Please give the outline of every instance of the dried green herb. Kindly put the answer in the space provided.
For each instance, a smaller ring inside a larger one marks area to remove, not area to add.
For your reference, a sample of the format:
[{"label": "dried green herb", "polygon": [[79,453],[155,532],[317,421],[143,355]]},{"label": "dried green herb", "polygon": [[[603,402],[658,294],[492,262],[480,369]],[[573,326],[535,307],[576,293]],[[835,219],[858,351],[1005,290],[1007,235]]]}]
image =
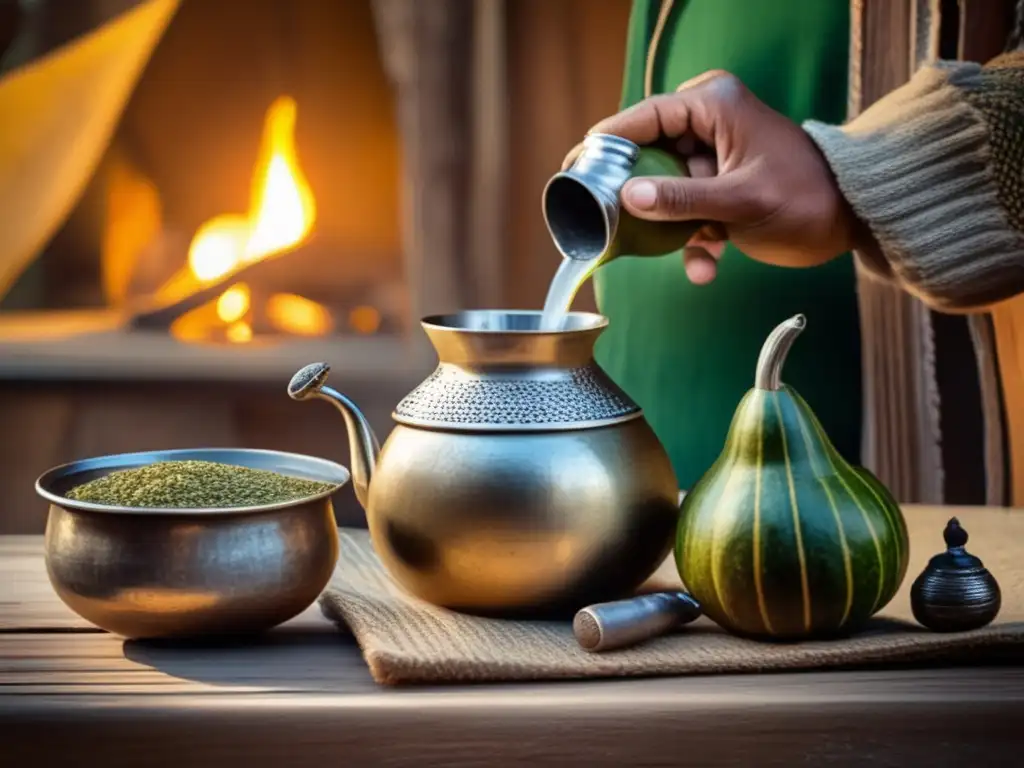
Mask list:
[{"label": "dried green herb", "polygon": [[117,471],[78,486],[67,493],[69,499],[107,505],[130,507],[198,508],[232,508],[281,503],[313,496],[332,488],[332,484],[292,477],[270,471],[207,461],[188,460],[159,462],[141,467]]}]

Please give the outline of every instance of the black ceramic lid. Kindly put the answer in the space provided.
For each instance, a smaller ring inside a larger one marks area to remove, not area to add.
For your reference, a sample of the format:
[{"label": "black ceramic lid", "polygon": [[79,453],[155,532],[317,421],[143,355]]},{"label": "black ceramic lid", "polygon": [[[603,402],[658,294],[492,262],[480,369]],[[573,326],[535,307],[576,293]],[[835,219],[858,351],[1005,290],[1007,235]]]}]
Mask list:
[{"label": "black ceramic lid", "polygon": [[965,547],[969,537],[957,518],[953,517],[948,522],[943,533],[943,537],[947,546],[947,551],[933,556],[929,562],[929,566],[952,570],[974,570],[983,568],[983,562],[977,557],[965,551]]}]

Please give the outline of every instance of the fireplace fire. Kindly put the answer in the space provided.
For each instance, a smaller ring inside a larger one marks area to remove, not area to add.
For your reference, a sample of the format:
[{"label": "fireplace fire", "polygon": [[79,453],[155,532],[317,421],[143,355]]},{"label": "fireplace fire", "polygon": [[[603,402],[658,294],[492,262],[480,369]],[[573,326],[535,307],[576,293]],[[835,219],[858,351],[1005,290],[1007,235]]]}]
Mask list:
[{"label": "fireplace fire", "polygon": [[[283,96],[275,100],[266,114],[260,157],[255,166],[252,182],[251,208],[247,214],[221,214],[205,222],[194,235],[188,249],[187,264],[173,280],[193,283],[193,290],[236,273],[248,265],[265,259],[285,257],[308,239],[316,221],[316,200],[298,159],[294,139],[297,108],[294,98]],[[172,323],[170,333],[182,341],[224,340],[230,343],[248,343],[254,339],[254,326],[264,325],[278,333],[305,336],[323,336],[334,331],[334,319],[330,310],[321,303],[294,293],[274,292],[256,301],[248,282],[241,281],[233,284],[208,303],[186,313]],[[372,307],[359,307],[350,314],[356,332],[373,333],[379,327],[379,313]]]},{"label": "fireplace fire", "polygon": [[[240,5],[179,0],[125,0],[126,13],[70,43],[71,56],[91,44],[90,35],[110,35],[113,28],[173,8],[122,109],[112,111],[113,129],[77,202],[16,280],[0,285],[0,341],[78,340],[80,350],[91,344],[96,356],[158,358],[153,365],[171,367],[171,355],[188,369],[198,350],[277,350],[282,369],[303,354],[324,357],[343,348],[333,346],[318,353],[311,343],[358,345],[347,356],[373,368],[373,360],[396,358],[414,328],[410,280],[403,253],[401,130],[396,116],[396,89],[382,55],[371,0],[331,4],[310,1],[252,0],[239,15]],[[65,355],[49,347],[21,345],[25,351]],[[55,3],[53,19],[65,18]]]},{"label": "fireplace fire", "polygon": [[[619,47],[630,3],[616,0],[595,14],[580,0],[533,4],[494,0],[349,0],[332,4],[316,0],[33,0],[7,49],[18,54],[0,58],[0,109],[25,136],[8,145],[31,150],[32,157],[0,158],[0,195],[5,201],[5,248],[0,257],[0,378],[193,379],[214,377],[280,379],[312,359],[329,359],[351,379],[416,378],[435,361],[417,321],[423,316],[470,307],[537,307],[556,255],[536,210],[537,189],[586,125],[614,105],[619,64],[606,53]],[[9,98],[19,77],[28,103]],[[570,28],[581,45],[563,45]]]}]

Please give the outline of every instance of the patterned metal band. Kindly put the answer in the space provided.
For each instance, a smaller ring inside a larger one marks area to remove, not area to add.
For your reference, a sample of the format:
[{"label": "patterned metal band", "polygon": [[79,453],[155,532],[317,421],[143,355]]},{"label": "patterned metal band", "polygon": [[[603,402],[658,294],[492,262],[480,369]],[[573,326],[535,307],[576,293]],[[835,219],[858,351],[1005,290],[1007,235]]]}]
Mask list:
[{"label": "patterned metal band", "polygon": [[595,365],[572,369],[555,378],[541,378],[536,376],[482,377],[470,374],[454,366],[442,365],[418,387],[399,403],[394,413],[395,421],[412,425],[453,429],[510,429],[535,430],[555,428],[577,428],[616,422],[641,415],[640,408]]}]

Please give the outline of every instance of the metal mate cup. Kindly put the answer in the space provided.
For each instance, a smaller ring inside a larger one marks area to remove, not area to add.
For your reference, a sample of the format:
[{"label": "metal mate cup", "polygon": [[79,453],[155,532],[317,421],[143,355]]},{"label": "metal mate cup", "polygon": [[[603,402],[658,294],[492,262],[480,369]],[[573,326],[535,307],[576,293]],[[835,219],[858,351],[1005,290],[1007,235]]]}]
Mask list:
[{"label": "metal mate cup", "polygon": [[545,187],[542,198],[545,223],[558,250],[565,258],[588,261],[596,259],[607,260],[615,256],[613,247],[620,220],[620,192],[631,176],[640,154],[640,147],[629,140],[606,134],[591,134],[584,140],[581,152],[569,168],[553,176]]},{"label": "metal mate cup", "polygon": [[[313,603],[330,579],[340,552],[331,494],[350,480],[348,470],[334,462],[303,455],[257,449],[211,448],[130,453],[80,460],[48,470],[36,482],[37,493],[49,503],[45,540],[45,562],[50,581],[59,598],[75,613],[104,630],[132,639],[230,635],[262,632],[295,617]],[[204,509],[112,506],[70,499],[65,495],[73,487],[115,471],[175,460],[208,461],[273,471],[330,484],[330,488],[314,496],[260,506]]]},{"label": "metal mate cup", "polygon": [[581,151],[568,169],[553,176],[546,186],[542,196],[544,218],[552,240],[564,258],[581,261],[596,261],[596,268],[621,255],[652,257],[665,255],[681,250],[706,222],[689,220],[673,221],[653,221],[634,217],[621,205],[620,194],[628,179],[640,177],[687,177],[689,173],[686,159],[673,151],[654,146],[639,146],[623,138],[605,134],[590,134],[583,143]]}]

